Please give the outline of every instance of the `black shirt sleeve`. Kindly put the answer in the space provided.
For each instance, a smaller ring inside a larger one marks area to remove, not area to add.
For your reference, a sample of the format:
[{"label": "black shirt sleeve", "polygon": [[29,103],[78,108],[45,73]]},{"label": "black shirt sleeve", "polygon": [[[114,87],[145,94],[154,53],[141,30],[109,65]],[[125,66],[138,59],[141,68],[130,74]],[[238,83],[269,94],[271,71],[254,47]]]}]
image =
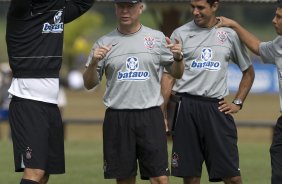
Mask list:
[{"label": "black shirt sleeve", "polygon": [[9,9],[9,16],[17,18],[21,18],[29,14],[30,13],[31,3],[32,0],[11,0],[11,1]]},{"label": "black shirt sleeve", "polygon": [[93,3],[94,5],[94,0],[66,0],[65,17],[65,23],[68,23],[72,21],[77,18],[83,14],[92,7]]}]

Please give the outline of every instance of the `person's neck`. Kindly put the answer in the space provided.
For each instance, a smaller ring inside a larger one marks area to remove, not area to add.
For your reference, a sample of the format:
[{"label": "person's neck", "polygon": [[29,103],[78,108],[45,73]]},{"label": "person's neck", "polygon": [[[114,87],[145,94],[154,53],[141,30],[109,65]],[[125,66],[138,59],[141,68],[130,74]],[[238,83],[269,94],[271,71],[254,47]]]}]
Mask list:
[{"label": "person's neck", "polygon": [[211,20],[207,26],[208,29],[209,27],[209,29],[215,26],[216,26],[219,22],[218,18],[217,20],[216,17],[215,17],[212,19]]},{"label": "person's neck", "polygon": [[117,29],[118,29],[119,32],[126,35],[131,34],[133,34],[137,32],[141,29],[142,26],[141,23],[137,23],[136,25],[127,26],[121,25],[119,25]]}]

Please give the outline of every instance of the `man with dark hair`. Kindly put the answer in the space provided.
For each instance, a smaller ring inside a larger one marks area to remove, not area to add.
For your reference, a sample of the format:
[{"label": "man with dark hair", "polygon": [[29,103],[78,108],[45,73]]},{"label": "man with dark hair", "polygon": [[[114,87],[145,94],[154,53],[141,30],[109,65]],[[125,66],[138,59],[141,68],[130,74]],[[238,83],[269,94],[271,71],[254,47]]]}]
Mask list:
[{"label": "man with dark hair", "polygon": [[175,78],[181,78],[184,68],[181,51],[181,44],[178,43],[174,44],[159,31],[147,27],[141,24],[139,18],[143,10],[143,3],[139,0],[115,0],[115,8],[118,25],[116,29],[98,39],[93,46],[86,65],[86,69],[83,75],[85,88],[91,89],[98,85],[104,73],[107,79],[104,99],[104,103],[107,108],[103,124],[104,177],[107,179],[116,179],[117,184],[135,184],[138,165],[140,171],[141,179],[150,179],[151,184],[168,184],[168,177],[169,173],[168,164],[167,142],[163,115],[160,106],[163,102],[160,87],[160,80],[164,66]]},{"label": "man with dark hair", "polygon": [[[274,18],[273,18],[272,22],[276,31],[278,35],[275,39],[271,41],[265,42],[260,41],[259,39],[249,32],[239,24],[233,20],[223,17],[217,17],[222,21],[218,24],[218,28],[224,26],[229,27],[235,30],[240,38],[246,45],[251,51],[257,55],[261,56],[263,63],[275,64],[277,67],[278,76],[279,84],[280,108],[280,112],[282,112],[282,1],[278,0],[278,3]],[[282,115],[278,119],[276,124],[272,142],[270,149],[271,161],[272,172],[271,183],[274,184],[281,184],[282,180]]]},{"label": "man with dark hair", "polygon": [[[162,87],[165,100],[164,106],[165,108],[172,91],[182,98],[181,103],[179,108],[179,112],[173,132],[173,144],[171,166],[173,176],[182,177],[184,180],[184,184],[200,184],[203,162],[205,162],[211,182],[217,182],[224,181],[225,184],[241,184],[242,180],[240,175],[239,158],[237,143],[237,129],[233,118],[231,114],[236,113],[241,109],[252,85],[254,78],[254,71],[245,47],[241,43],[236,33],[232,29],[228,28],[215,29],[215,25],[219,23],[216,18],[216,14],[219,4],[218,0],[193,0],[190,2],[194,20],[178,28],[172,33],[171,40],[178,39],[183,46],[185,69],[181,79],[174,79],[168,74],[164,74],[162,80]],[[237,64],[243,75],[238,89],[232,104],[224,99],[229,93],[227,83],[228,64],[231,62]]]},{"label": "man with dark hair", "polygon": [[95,0],[11,0],[7,17],[6,38],[9,62],[13,75],[12,83],[9,89],[12,98],[9,109],[9,119],[11,130],[14,150],[15,172],[24,172],[21,182],[21,184],[46,184],[50,174],[61,174],[65,172],[64,146],[63,128],[61,115],[57,104],[57,100],[59,89],[59,73],[62,61],[64,24],[70,22],[85,13],[93,4]]}]

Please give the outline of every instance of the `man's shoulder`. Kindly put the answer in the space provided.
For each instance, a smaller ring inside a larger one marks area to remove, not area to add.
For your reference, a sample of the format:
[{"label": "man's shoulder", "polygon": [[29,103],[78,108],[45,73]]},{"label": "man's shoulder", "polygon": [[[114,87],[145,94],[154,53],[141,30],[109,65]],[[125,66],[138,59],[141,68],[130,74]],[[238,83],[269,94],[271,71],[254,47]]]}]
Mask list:
[{"label": "man's shoulder", "polygon": [[153,28],[148,27],[143,25],[142,31],[147,34],[152,34],[150,35],[159,36],[157,35],[162,36],[165,34],[161,31]]},{"label": "man's shoulder", "polygon": [[106,39],[110,39],[118,36],[118,34],[116,33],[118,33],[117,29],[115,29],[105,34],[98,39],[98,41],[105,40]]},{"label": "man's shoulder", "polygon": [[193,21],[190,21],[177,28],[173,31],[174,33],[178,32],[178,33],[182,32],[186,32],[195,30],[196,29],[195,25]]},{"label": "man's shoulder", "polygon": [[219,27],[221,28],[216,28],[217,32],[224,32],[230,37],[238,37],[238,34],[236,33],[237,32],[232,29],[233,28],[226,27]]}]

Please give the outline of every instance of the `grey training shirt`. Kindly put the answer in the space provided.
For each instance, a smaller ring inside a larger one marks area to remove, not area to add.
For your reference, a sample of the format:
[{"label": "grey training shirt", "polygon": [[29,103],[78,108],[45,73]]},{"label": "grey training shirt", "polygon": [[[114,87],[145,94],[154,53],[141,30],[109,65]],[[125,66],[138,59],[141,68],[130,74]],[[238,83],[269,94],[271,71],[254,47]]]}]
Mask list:
[{"label": "grey training shirt", "polygon": [[126,35],[122,34],[117,30],[115,30],[99,39],[94,45],[88,58],[87,66],[89,65],[92,59],[95,48],[103,46],[110,46],[112,47],[104,59],[99,62],[97,70],[100,81],[102,77],[104,73],[107,79],[106,90],[104,97],[104,104],[108,107],[116,109],[139,109],[148,108],[156,106],[160,106],[163,102],[163,98],[161,94],[160,85],[160,81],[164,66],[170,71],[173,60],[173,56],[169,49],[166,46],[166,42],[164,34],[162,32],[154,30],[144,26],[142,26],[140,30],[133,34]]},{"label": "grey training shirt", "polygon": [[211,29],[198,27],[193,20],[175,30],[170,38],[173,40],[178,38],[183,45],[184,60],[185,66],[183,78],[178,80],[177,79],[172,91],[207,97],[220,99],[229,94],[228,86],[227,83],[228,67],[229,62],[233,62],[238,65],[241,71],[246,70],[251,64],[246,48],[240,41],[235,31],[229,28],[209,28]]},{"label": "grey training shirt", "polygon": [[259,49],[260,55],[264,63],[276,64],[277,68],[278,75],[279,87],[280,107],[280,109],[281,113],[282,111],[282,38],[281,36],[277,36],[273,41],[266,42],[262,42],[260,45]]}]

